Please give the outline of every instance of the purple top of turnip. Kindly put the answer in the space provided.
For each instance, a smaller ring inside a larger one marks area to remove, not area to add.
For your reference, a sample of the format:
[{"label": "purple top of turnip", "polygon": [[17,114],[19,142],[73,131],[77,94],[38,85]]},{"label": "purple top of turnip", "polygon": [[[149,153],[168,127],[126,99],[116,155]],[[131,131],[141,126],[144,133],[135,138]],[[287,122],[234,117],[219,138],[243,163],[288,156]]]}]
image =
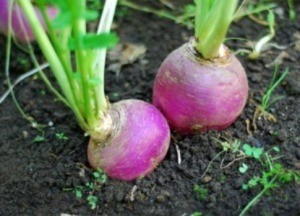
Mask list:
[{"label": "purple top of turnip", "polygon": [[[32,31],[30,26],[20,6],[16,3],[14,3],[12,7],[11,17],[11,21],[12,25],[11,25],[14,37],[19,41],[24,42],[28,40],[32,42],[35,38]],[[8,34],[9,12],[9,0],[1,0],[0,3],[0,31],[6,35]],[[52,19],[57,15],[58,11],[56,8],[52,7],[47,7],[46,12],[51,20]],[[42,15],[38,8],[34,7],[36,13],[43,27],[44,28],[45,28],[45,24],[43,20]]]}]

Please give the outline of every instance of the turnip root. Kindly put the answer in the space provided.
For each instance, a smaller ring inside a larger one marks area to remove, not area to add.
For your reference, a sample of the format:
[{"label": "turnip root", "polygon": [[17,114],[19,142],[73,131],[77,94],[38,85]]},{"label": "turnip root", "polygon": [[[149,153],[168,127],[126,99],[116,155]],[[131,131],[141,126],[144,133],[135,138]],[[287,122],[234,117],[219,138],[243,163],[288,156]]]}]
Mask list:
[{"label": "turnip root", "polygon": [[159,111],[152,105],[142,101],[130,99],[132,100],[124,100],[113,104],[104,118],[106,125],[102,121],[101,133],[106,133],[102,136],[91,136],[88,148],[88,158],[90,163],[93,168],[101,167],[110,177],[125,180],[131,180],[145,176],[155,169],[158,164],[162,161],[168,151],[170,139],[170,134],[169,127],[165,119]]}]

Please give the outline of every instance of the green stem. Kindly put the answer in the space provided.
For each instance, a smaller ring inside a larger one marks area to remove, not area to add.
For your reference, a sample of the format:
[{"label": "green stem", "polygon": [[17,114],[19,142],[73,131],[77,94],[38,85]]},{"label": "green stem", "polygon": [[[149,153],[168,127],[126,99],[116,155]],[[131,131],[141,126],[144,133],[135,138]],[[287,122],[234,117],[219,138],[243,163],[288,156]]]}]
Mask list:
[{"label": "green stem", "polygon": [[264,189],[252,199],[242,211],[239,215],[240,216],[244,216],[251,207],[255,205],[258,201],[269,188],[269,184],[270,185],[276,180],[277,176],[277,175],[272,178],[272,179]]},{"label": "green stem", "polygon": [[71,29],[70,27],[66,27],[60,31],[60,37],[58,37],[56,32],[53,26],[50,21],[46,11],[46,6],[44,1],[38,0],[37,2],[40,10],[42,14],[44,20],[47,27],[48,33],[53,45],[57,55],[60,60],[60,61],[66,72],[67,77],[76,103],[83,116],[84,114],[83,107],[82,107],[80,98],[80,90],[78,85],[76,85],[75,80],[73,77],[73,73],[70,59],[70,50],[67,45],[68,44],[68,40],[71,34]]},{"label": "green stem", "polygon": [[[98,50],[96,54],[94,70],[96,71],[95,75],[101,82],[99,85],[95,86],[95,93],[96,91],[95,97],[97,110],[97,114],[98,118],[101,116],[101,112],[103,112],[107,109],[108,105],[106,100],[104,87],[105,63],[107,49],[103,48],[103,49]],[[97,34],[105,33],[109,33],[110,31],[113,20],[114,15],[116,6],[117,4],[117,0],[111,0],[108,2],[107,0],[105,3],[101,19],[98,27]]]},{"label": "green stem", "polygon": [[[203,1],[196,1],[196,10],[197,12],[195,16],[195,36],[197,40],[196,48],[200,54],[201,53],[204,58],[207,59],[217,58],[219,54],[219,50],[223,42],[224,42],[227,31],[232,20],[237,6],[238,0],[224,1],[216,1],[205,0]],[[198,12],[201,11],[201,13]]]},{"label": "green stem", "polygon": [[39,44],[42,51],[44,55],[48,61],[57,80],[67,100],[77,119],[79,123],[84,130],[88,130],[89,128],[79,110],[76,104],[70,85],[69,81],[67,77],[63,66],[45,32],[39,21],[39,20],[34,10],[33,6],[31,2],[26,0],[18,0],[19,4],[22,8],[25,14],[35,36],[37,41]]},{"label": "green stem", "polygon": [[6,50],[5,69],[5,73],[9,88],[12,89],[11,92],[12,99],[16,106],[18,111],[21,113],[22,117],[30,121],[31,122],[35,121],[34,120],[24,112],[17,100],[15,96],[14,91],[12,87],[12,85],[9,74],[9,69],[11,53],[11,48],[12,30],[12,25],[11,27],[12,19],[12,13],[13,1],[9,1],[9,3],[8,10],[9,8],[8,17],[8,21],[9,25],[8,26],[8,34],[6,46]]},{"label": "green stem", "polygon": [[203,174],[201,175],[200,179],[204,177],[210,167],[214,160],[220,156],[222,154],[226,152],[227,151],[223,150],[221,151],[216,155],[214,157],[209,163]]},{"label": "green stem", "polygon": [[[85,6],[86,2],[78,0],[68,0],[68,3],[72,11],[74,17],[73,26],[73,30],[74,38],[76,46],[75,52],[76,58],[76,67],[81,75],[82,82],[81,82],[83,94],[86,117],[88,124],[92,131],[96,126],[96,120],[92,110],[94,110],[93,101],[91,95],[91,91],[89,83],[90,76],[89,75],[87,58],[87,52],[82,47],[81,43],[81,39],[86,33],[85,21],[84,17],[81,17],[81,14],[84,14],[86,10]],[[82,10],[79,13],[78,10]]]}]

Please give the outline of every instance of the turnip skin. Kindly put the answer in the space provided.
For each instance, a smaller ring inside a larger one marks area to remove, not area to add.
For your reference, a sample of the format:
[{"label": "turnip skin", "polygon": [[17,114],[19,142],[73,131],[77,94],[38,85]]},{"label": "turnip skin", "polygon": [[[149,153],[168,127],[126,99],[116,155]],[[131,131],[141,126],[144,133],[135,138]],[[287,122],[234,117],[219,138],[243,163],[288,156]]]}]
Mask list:
[{"label": "turnip skin", "polygon": [[241,113],[247,100],[248,90],[248,83],[246,74],[239,60],[233,55],[228,53],[228,61],[219,63],[199,60],[192,48],[190,43],[187,43],[172,52],[164,61],[160,67],[154,83],[153,96],[153,104],[160,109],[166,118],[170,125],[171,129],[188,134],[212,129],[221,130],[226,128],[232,124]]},{"label": "turnip skin", "polygon": [[145,176],[154,170],[158,164],[162,161],[168,151],[170,140],[170,130],[166,120],[157,108],[150,104],[139,100],[129,99],[131,100],[124,100],[113,104],[108,113],[111,118],[113,129],[110,137],[107,138],[106,142],[100,142],[92,138],[88,146],[88,160],[93,168],[102,168],[110,177],[128,181]]},{"label": "turnip skin", "polygon": [[[28,22],[27,21],[26,17],[21,8],[18,4],[14,3],[12,9],[12,30],[16,39],[21,42],[25,42],[27,41],[26,36],[26,34],[30,42],[35,40],[35,38]],[[0,0],[0,32],[4,33],[6,36],[8,32],[8,19],[9,13],[8,8],[9,10],[9,1],[11,0]],[[58,14],[58,9],[53,7],[49,7],[45,10],[51,20],[52,19]],[[45,25],[43,18],[41,13],[37,7],[35,7],[35,10],[39,19],[41,22],[43,27],[46,28]]]}]

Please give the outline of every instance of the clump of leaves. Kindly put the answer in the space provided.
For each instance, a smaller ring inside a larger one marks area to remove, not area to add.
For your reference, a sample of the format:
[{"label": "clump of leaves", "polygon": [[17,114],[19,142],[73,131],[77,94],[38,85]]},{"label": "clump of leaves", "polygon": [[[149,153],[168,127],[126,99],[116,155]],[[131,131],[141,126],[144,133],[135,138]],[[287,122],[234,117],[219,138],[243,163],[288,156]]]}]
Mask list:
[{"label": "clump of leaves", "polygon": [[56,139],[63,141],[67,141],[69,138],[63,133],[56,133],[55,135]]},{"label": "clump of leaves", "polygon": [[285,69],[279,77],[278,72],[278,66],[275,66],[273,77],[269,86],[263,96],[262,99],[261,105],[256,104],[255,103],[256,107],[253,118],[253,125],[255,129],[257,128],[256,123],[256,119],[257,119],[262,116],[265,120],[270,120],[268,121],[276,122],[276,117],[270,113],[268,111],[269,107],[273,104],[279,100],[283,98],[283,96],[272,98],[272,94],[276,87],[281,83],[288,73],[289,69]]},{"label": "clump of leaves", "polygon": [[241,147],[243,148],[244,152],[247,156],[252,157],[256,159],[260,159],[261,155],[262,157],[263,152],[263,148],[255,147],[249,145],[249,144],[245,144]]},{"label": "clump of leaves", "polygon": [[[253,158],[254,158],[262,163],[262,167],[266,167],[268,168],[263,170],[261,176],[254,176],[245,184],[241,187],[245,190],[247,190],[261,186],[262,188],[261,192],[254,197],[241,212],[240,215],[241,216],[245,215],[248,210],[265,194],[269,193],[272,190],[279,187],[283,184],[292,182],[296,182],[300,180],[300,173],[296,171],[292,170],[285,169],[281,164],[275,161],[282,156],[273,156],[269,153],[272,151],[276,153],[280,153],[280,149],[278,147],[274,147],[269,150],[264,152],[262,148],[251,147],[247,143],[243,147],[245,154]],[[240,166],[239,172],[243,171]]]},{"label": "clump of leaves", "polygon": [[197,185],[196,183],[194,186],[194,191],[196,195],[196,198],[201,201],[205,201],[207,199],[208,191],[205,187]]},{"label": "clump of leaves", "polygon": [[84,185],[86,186],[77,186],[74,188],[68,188],[64,190],[67,191],[72,191],[78,199],[79,198],[83,198],[85,194],[87,195],[86,198],[87,202],[91,209],[95,209],[97,205],[98,201],[98,197],[94,194],[98,191],[102,189],[101,188],[103,185],[107,180],[107,176],[104,172],[104,171],[100,169],[100,168],[93,172],[93,180],[92,182],[88,182]]}]

